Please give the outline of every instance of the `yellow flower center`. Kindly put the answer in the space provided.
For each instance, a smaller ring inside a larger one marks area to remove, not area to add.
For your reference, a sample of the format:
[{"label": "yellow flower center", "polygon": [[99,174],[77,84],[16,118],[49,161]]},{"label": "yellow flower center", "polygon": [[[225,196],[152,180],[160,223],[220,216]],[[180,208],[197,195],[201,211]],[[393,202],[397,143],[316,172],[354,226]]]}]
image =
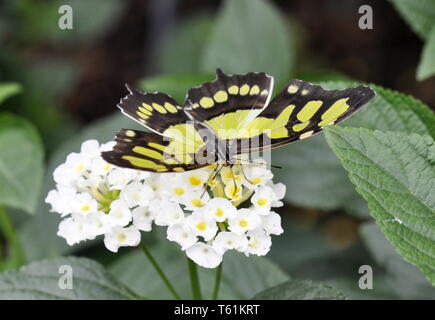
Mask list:
[{"label": "yellow flower center", "polygon": [[198,207],[199,208],[204,206],[204,204],[201,199],[193,199],[191,202],[191,203],[194,207]]},{"label": "yellow flower center", "polygon": [[192,176],[190,176],[189,179],[189,183],[193,186],[197,186],[201,185],[202,180],[197,178],[198,177]]},{"label": "yellow flower center", "polygon": [[177,187],[173,189],[173,191],[176,195],[181,196],[185,193],[184,189],[181,187]]},{"label": "yellow flower center", "polygon": [[80,172],[84,170],[85,166],[82,164],[78,164],[76,168],[77,172]]},{"label": "yellow flower center", "polygon": [[256,185],[261,183],[262,181],[262,179],[258,177],[257,177],[255,178],[254,178],[250,180],[251,184]]},{"label": "yellow flower center", "polygon": [[238,223],[239,225],[239,227],[244,228],[248,227],[249,223],[248,221],[244,219],[240,219]]},{"label": "yellow flower center", "polygon": [[220,208],[217,208],[214,214],[216,215],[214,216],[221,217],[224,215],[224,211]]},{"label": "yellow flower center", "polygon": [[206,230],[206,223],[204,222],[199,222],[196,226],[196,227],[199,231],[203,231],[202,232]]},{"label": "yellow flower center", "polygon": [[90,210],[90,205],[87,204],[83,205],[80,209],[80,211],[85,212]]},{"label": "yellow flower center", "polygon": [[119,233],[118,232],[117,237],[118,242],[123,243],[126,241],[127,237],[125,233]]},{"label": "yellow flower center", "polygon": [[268,201],[267,198],[259,198],[257,202],[259,206],[264,206],[266,205]]}]

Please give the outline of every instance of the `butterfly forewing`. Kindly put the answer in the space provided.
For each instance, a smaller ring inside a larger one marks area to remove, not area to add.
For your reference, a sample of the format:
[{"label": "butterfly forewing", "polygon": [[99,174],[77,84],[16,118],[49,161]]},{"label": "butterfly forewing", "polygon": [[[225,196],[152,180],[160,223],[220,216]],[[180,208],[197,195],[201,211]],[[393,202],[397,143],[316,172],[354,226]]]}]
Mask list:
[{"label": "butterfly forewing", "polygon": [[222,139],[226,139],[235,138],[239,129],[242,128],[260,113],[267,105],[272,91],[273,83],[273,78],[263,73],[250,73],[243,75],[226,75],[218,68],[216,80],[191,89],[188,92],[184,108],[185,112],[189,114],[191,118],[203,123],[213,130],[218,137]]}]

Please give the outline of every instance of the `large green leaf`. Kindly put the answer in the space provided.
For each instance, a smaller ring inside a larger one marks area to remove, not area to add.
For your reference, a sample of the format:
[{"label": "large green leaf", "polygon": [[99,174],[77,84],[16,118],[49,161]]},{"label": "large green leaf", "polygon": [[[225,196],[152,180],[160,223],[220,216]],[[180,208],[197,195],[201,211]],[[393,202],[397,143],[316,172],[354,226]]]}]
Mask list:
[{"label": "large green leaf", "polygon": [[[265,258],[253,256],[247,258],[239,253],[227,253],[224,258],[222,280],[219,297],[221,299],[246,299],[267,288],[288,280],[288,276],[277,266]],[[154,299],[168,299],[173,298],[163,286],[162,281],[146,259],[142,252],[137,251],[129,254],[119,260],[111,266],[110,271],[120,280],[141,296],[150,297]],[[186,299],[191,299],[189,278],[185,276],[188,272],[186,259],[184,254],[175,243],[169,243],[165,242],[151,248],[150,250],[164,270],[178,292]],[[204,298],[211,298],[213,289],[215,270],[199,268],[200,280],[202,291]]]},{"label": "large green leaf", "polygon": [[[326,143],[322,134],[273,151],[272,159],[275,164],[283,166],[283,170],[275,170],[276,177],[287,185],[286,200],[301,206],[329,210],[339,208],[343,208],[352,213],[361,216],[368,216],[367,205],[355,191],[338,160]],[[372,86],[378,94],[368,105],[344,122],[344,125],[389,131],[401,131],[409,133],[413,132],[421,134],[428,134],[435,137],[435,115],[428,107],[415,98],[377,86]],[[354,86],[358,83],[346,82],[327,82],[319,84],[326,88],[344,88]]]},{"label": "large green leaf", "polygon": [[254,296],[252,299],[259,300],[343,300],[347,297],[332,287],[319,282],[315,282],[310,280],[303,280],[293,279],[286,282],[265,290]]},{"label": "large green leaf", "polygon": [[[108,300],[131,299],[138,298],[127,288],[118,282],[100,265],[94,261],[83,258],[67,257],[69,258],[59,258],[32,263],[17,270],[8,271],[0,275],[0,300],[11,300],[13,299],[30,300],[65,299],[70,300]],[[62,277],[66,275],[65,266],[72,271],[72,289],[61,289],[60,283],[64,284]]]},{"label": "large green leaf", "polygon": [[4,113],[0,115],[0,205],[3,205],[23,210],[30,214],[34,213],[40,193],[40,188],[42,183],[43,169],[43,148],[39,136],[34,128],[29,122],[10,114]]},{"label": "large green leaf", "polygon": [[430,77],[435,74],[435,24],[424,46],[420,62],[419,63],[417,71],[417,80],[421,81],[426,79]]},{"label": "large green leaf", "polygon": [[389,0],[393,4],[396,9],[415,32],[423,39],[427,39],[430,32],[435,24],[435,0]]},{"label": "large green leaf", "polygon": [[290,41],[289,31],[278,11],[270,2],[262,0],[241,0],[235,1],[227,0],[217,17],[217,21],[209,41],[205,49],[202,61],[202,69],[208,71],[214,71],[215,68],[220,67],[227,73],[243,73],[255,71],[261,71],[266,72],[276,77],[276,84],[288,80],[291,71],[293,56],[291,49],[292,45]]},{"label": "large green leaf", "polygon": [[375,290],[379,285],[379,281],[384,280],[401,299],[435,299],[435,288],[429,283],[426,280],[418,268],[408,263],[397,253],[392,245],[388,242],[378,226],[374,223],[366,223],[361,226],[359,230],[363,240],[376,262],[386,269],[386,274],[379,276],[379,271],[373,268],[373,284]]},{"label": "large green leaf", "polygon": [[8,98],[14,95],[19,93],[21,90],[21,85],[20,85],[16,83],[7,83],[4,82],[0,83],[0,104],[2,103]]},{"label": "large green leaf", "polygon": [[434,141],[430,136],[389,132],[385,133],[359,128],[328,127],[325,132],[328,143],[340,159],[343,166],[348,172],[350,180],[354,183],[358,192],[368,201],[370,212],[387,238],[405,259],[420,268],[428,280],[435,284],[435,166],[435,148]]}]

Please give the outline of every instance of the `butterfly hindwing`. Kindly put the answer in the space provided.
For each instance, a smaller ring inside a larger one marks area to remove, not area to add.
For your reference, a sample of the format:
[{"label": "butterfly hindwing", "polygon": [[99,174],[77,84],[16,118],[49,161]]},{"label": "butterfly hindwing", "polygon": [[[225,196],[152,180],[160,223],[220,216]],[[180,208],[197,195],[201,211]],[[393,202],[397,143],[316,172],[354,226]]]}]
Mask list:
[{"label": "butterfly hindwing", "polygon": [[189,120],[186,115],[176,101],[171,97],[163,93],[143,93],[127,85],[127,89],[131,92],[126,97],[122,98],[118,105],[124,114],[153,131],[159,134],[164,134],[168,128],[177,124],[184,123]]},{"label": "butterfly hindwing", "polygon": [[[247,127],[247,136],[238,138],[238,148],[240,153],[254,152],[282,146],[298,140],[307,138],[321,131],[325,125],[330,125],[339,123],[351,115],[376,95],[370,87],[362,86],[340,90],[326,90],[319,86],[300,80],[292,80],[286,86],[257,117]],[[257,141],[246,141],[248,139]]]},{"label": "butterfly hindwing", "polygon": [[116,143],[112,150],[102,153],[103,159],[112,164],[122,167],[155,172],[180,172],[197,169],[207,165],[208,164],[199,164],[194,162],[195,157],[194,154],[190,153],[185,149],[181,150],[173,147],[171,144],[173,141],[155,133],[126,129],[122,129],[117,134],[114,140]]},{"label": "butterfly hindwing", "polygon": [[187,96],[184,108],[185,112],[189,114],[191,118],[203,123],[213,130],[219,138],[224,139],[233,137],[237,130],[245,125],[263,110],[269,101],[273,85],[273,78],[263,73],[248,73],[244,75],[227,75],[217,68],[217,78],[215,81],[206,83],[198,87],[189,90]]}]

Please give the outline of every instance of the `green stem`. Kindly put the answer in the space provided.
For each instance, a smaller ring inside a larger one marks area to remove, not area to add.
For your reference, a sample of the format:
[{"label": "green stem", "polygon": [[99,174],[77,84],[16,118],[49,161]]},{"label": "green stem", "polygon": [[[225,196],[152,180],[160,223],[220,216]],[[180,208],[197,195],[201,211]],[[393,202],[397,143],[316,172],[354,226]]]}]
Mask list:
[{"label": "green stem", "polygon": [[190,279],[191,283],[193,299],[196,300],[202,300],[202,297],[201,292],[199,279],[196,265],[191,259],[187,258],[189,270]]},{"label": "green stem", "polygon": [[140,243],[140,247],[153,266],[168,289],[176,300],[180,300],[181,298],[180,297],[174,288],[171,283],[163,272],[162,270],[156,261],[147,248],[143,243]]},{"label": "green stem", "polygon": [[222,270],[223,261],[217,268],[216,271],[214,288],[213,295],[212,299],[215,300],[219,297],[218,296],[221,280]]},{"label": "green stem", "polygon": [[22,249],[18,239],[16,235],[14,227],[12,222],[6,210],[2,207],[0,207],[0,229],[3,233],[6,240],[11,250],[11,253],[9,257],[10,262],[12,267],[18,267],[24,263],[24,257]]}]

